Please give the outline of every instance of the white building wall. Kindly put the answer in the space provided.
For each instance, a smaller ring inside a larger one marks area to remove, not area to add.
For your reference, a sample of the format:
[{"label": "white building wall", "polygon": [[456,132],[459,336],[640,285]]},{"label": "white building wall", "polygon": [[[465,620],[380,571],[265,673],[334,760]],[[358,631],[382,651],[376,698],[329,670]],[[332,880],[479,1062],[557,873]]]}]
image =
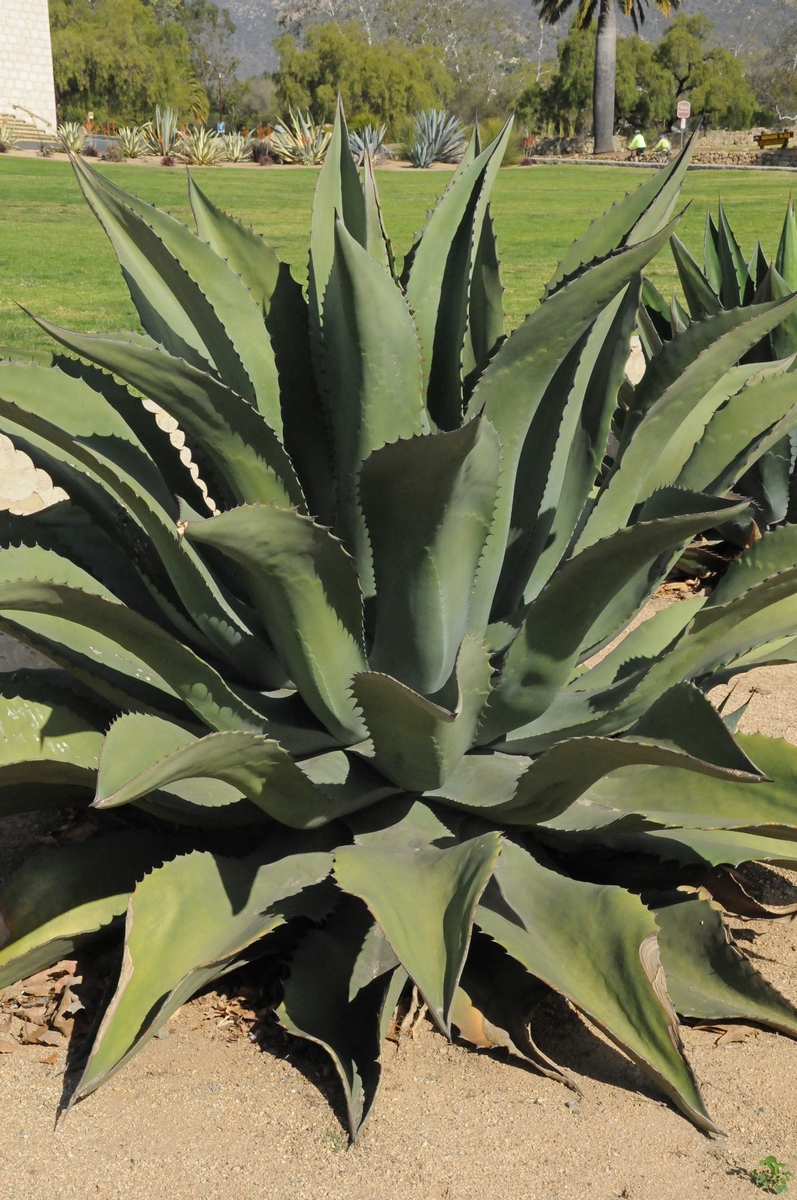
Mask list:
[{"label": "white building wall", "polygon": [[46,132],[55,133],[56,115],[48,5],[48,0],[0,0],[0,113],[30,122],[28,114],[12,109],[14,104],[22,106],[49,124]]}]

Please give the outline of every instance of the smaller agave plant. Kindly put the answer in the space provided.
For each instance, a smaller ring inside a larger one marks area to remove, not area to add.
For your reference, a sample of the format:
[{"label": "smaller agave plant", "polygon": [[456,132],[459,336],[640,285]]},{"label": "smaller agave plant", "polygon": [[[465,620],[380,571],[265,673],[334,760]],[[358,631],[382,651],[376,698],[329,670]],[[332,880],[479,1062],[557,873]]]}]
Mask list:
[{"label": "smaller agave plant", "polygon": [[309,111],[304,114],[298,109],[289,109],[288,122],[280,122],[275,125],[271,138],[271,151],[281,162],[314,166],[322,164],[332,135],[328,127],[314,122]]},{"label": "smaller agave plant", "polygon": [[119,148],[124,158],[134,159],[147,154],[150,148],[147,141],[145,128],[137,125],[119,127],[117,133]]},{"label": "smaller agave plant", "polygon": [[384,123],[378,127],[370,124],[365,125],[359,132],[349,132],[349,145],[356,164],[362,167],[367,152],[373,163],[389,155],[385,143],[386,127]]},{"label": "smaller agave plant", "polygon": [[412,139],[408,149],[408,159],[415,168],[428,168],[435,162],[458,161],[463,155],[467,142],[465,130],[455,116],[448,116],[444,111],[432,109],[415,115]]},{"label": "smaller agave plant", "polygon": [[73,153],[80,153],[85,145],[86,135],[84,127],[78,121],[69,121],[60,124],[57,128],[57,136],[63,148]]},{"label": "smaller agave plant", "polygon": [[14,135],[14,122],[9,118],[4,118],[0,120],[0,153],[4,153],[11,149],[17,144]]},{"label": "smaller agave plant", "polygon": [[223,138],[224,146],[224,155],[229,162],[238,163],[249,160],[252,155],[252,139],[239,131],[232,131]]},{"label": "smaller agave plant", "polygon": [[177,153],[182,160],[192,165],[202,166],[213,165],[219,162],[225,155],[225,145],[223,140],[214,132],[203,127],[194,127],[183,134],[177,146]]},{"label": "smaller agave plant", "polygon": [[[720,200],[716,222],[707,212],[704,240],[702,268],[676,234],[671,237],[670,244],[687,307],[683,307],[674,293],[669,304],[649,280],[644,281],[638,328],[646,356],[650,362],[666,344],[693,324],[730,310],[747,309],[762,302],[784,298],[797,290],[797,229],[793,201],[789,199],[775,260],[766,254],[757,240],[749,261],[744,254]],[[797,436],[792,431],[763,455],[740,480],[740,490],[751,498],[755,508],[744,521],[728,523],[687,551],[678,568],[701,574],[723,570],[729,558],[733,558],[763,529],[797,520]],[[734,394],[741,397],[751,381],[797,353],[797,319],[790,317],[765,336],[741,358]],[[710,437],[723,419],[719,411],[705,431]]]},{"label": "smaller agave plant", "polygon": [[179,115],[177,109],[169,107],[162,109],[157,105],[153,122],[147,123],[144,127],[146,137],[152,152],[165,157],[172,155],[176,150],[181,137],[179,125]]}]

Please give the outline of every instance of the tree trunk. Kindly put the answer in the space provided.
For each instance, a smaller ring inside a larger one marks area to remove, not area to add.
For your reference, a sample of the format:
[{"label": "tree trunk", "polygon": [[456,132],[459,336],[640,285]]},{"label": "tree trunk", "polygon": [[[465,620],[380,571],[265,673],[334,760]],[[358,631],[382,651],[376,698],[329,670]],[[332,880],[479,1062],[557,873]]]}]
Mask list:
[{"label": "tree trunk", "polygon": [[616,61],[616,0],[600,0],[596,46],[593,95],[593,119],[594,153],[606,153],[613,149]]}]

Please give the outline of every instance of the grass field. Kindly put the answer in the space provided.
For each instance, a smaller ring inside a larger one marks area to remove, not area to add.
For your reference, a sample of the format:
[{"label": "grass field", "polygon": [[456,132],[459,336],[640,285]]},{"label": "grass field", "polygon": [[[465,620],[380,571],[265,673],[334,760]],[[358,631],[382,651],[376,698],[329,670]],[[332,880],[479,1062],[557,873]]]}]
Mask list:
[{"label": "grass field", "polygon": [[[83,330],[112,330],[137,327],[137,320],[108,241],[83,200],[67,162],[0,156],[0,344],[42,346],[48,341],[18,308],[20,304],[60,324]],[[636,169],[552,165],[501,172],[496,186],[493,207],[501,255],[509,327],[514,327],[535,304],[560,255],[597,215],[649,175]],[[264,234],[302,279],[306,268],[307,244],[315,169],[286,170],[199,169],[195,176],[212,200]],[[700,257],[706,207],[715,208],[719,192],[748,257],[758,236],[769,256],[774,255],[793,177],[779,173],[698,171],[688,174],[681,198],[690,203],[679,232],[692,251]],[[379,185],[388,228],[398,253],[403,255],[448,178],[443,172],[381,171]],[[122,165],[100,167],[119,185],[189,221],[184,171]],[[654,265],[650,275],[666,293],[677,279],[668,251]]]}]

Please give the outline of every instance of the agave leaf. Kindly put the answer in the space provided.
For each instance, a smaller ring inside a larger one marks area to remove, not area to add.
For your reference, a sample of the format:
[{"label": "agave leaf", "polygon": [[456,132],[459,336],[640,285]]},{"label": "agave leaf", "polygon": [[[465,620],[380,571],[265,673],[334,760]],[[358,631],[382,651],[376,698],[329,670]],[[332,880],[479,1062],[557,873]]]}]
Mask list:
[{"label": "agave leaf", "polygon": [[357,481],[362,461],[374,450],[388,442],[418,434],[428,429],[422,396],[421,353],[416,331],[404,298],[388,275],[348,232],[339,218],[335,226],[335,252],[325,299],[323,338],[325,394],[336,469],[338,515],[337,530],[356,560],[365,595],[373,594],[369,546],[357,500]]},{"label": "agave leaf", "polygon": [[722,305],[703,272],[684,244],[677,236],[673,234],[670,243],[673,256],[692,320],[697,322],[705,317],[718,314],[722,310]]},{"label": "agave leaf", "polygon": [[635,281],[602,312],[581,344],[573,348],[549,387],[526,436],[517,475],[510,538],[495,603],[496,612],[511,613],[537,595],[563,557],[580,520],[604,458],[619,389],[622,383],[639,302],[639,282]]},{"label": "agave leaf", "polygon": [[259,414],[238,395],[210,375],[163,351],[96,335],[72,333],[38,319],[42,328],[72,351],[119,375],[167,411],[201,446],[230,488],[238,502],[272,502],[285,505],[302,504],[303,496],[290,461],[276,435]]},{"label": "agave leaf", "polygon": [[338,218],[342,220],[349,234],[362,246],[366,246],[367,230],[365,199],[357,170],[349,148],[348,135],[342,104],[339,98],[332,135],[314,191],[311,225],[308,294],[311,342],[317,378],[323,379],[324,366],[321,336],[325,298],[335,251],[335,225]]},{"label": "agave leaf", "polygon": [[353,563],[342,546],[327,530],[292,510],[261,504],[238,508],[209,520],[189,525],[186,536],[197,543],[214,546],[242,567],[248,587],[274,645],[279,647],[285,666],[311,711],[342,741],[359,741],[365,734],[349,691],[350,677],[366,667],[362,626],[362,599]]},{"label": "agave leaf", "polygon": [[387,270],[397,283],[395,258],[392,246],[385,229],[371,155],[366,146],[363,164],[363,177],[362,182],[364,199],[366,232],[365,248],[376,261]]},{"label": "agave leaf", "polygon": [[471,608],[470,631],[482,635],[487,625],[509,535],[513,497],[521,452],[529,428],[550,383],[564,358],[604,309],[659,250],[671,230],[667,229],[652,239],[612,257],[564,287],[532,313],[503,344],[476,386],[467,411],[470,417],[482,412],[495,427],[503,450],[502,483],[492,535],[479,572]]},{"label": "agave leaf", "polygon": [[362,902],[344,895],[322,929],[312,930],[303,938],[291,959],[290,974],[285,982],[283,999],[276,1012],[287,1031],[320,1044],[330,1054],[344,1089],[350,1134],[355,1143],[366,1122],[378,1092],[381,1074],[381,1051],[387,1027],[407,977],[384,935]]},{"label": "agave leaf", "polygon": [[281,264],[277,253],[262,237],[227,214],[208,199],[188,171],[188,185],[189,199],[199,238],[206,242],[217,255],[226,260],[229,266],[241,279],[264,318],[269,312],[278,283]]},{"label": "agave leaf", "polygon": [[242,795],[281,824],[300,829],[312,829],[392,794],[395,790],[363,762],[351,761],[341,750],[302,762],[301,767],[277,741],[248,731],[231,731],[198,737],[184,728],[151,715],[133,714],[121,717],[108,731],[98,773],[94,808],[114,808],[183,781],[203,781],[203,794],[191,796],[195,803],[209,807],[226,806],[239,802]]},{"label": "agave leaf", "polygon": [[362,466],[359,495],[373,556],[376,591],[374,606],[374,638],[369,660],[372,669],[393,676],[425,696],[439,691],[450,677],[467,624],[470,590],[491,526],[498,487],[501,449],[494,431],[488,422],[477,419],[456,431],[416,437],[389,445],[373,453]]},{"label": "agave leaf", "polygon": [[[512,125],[511,117],[497,139],[471,162],[451,184],[430,216],[422,233],[408,255],[402,280],[423,348],[427,378],[427,399],[430,415],[439,427],[450,430],[461,424],[463,404],[463,373],[470,373],[476,365],[473,342],[467,346],[472,281],[480,247],[484,233],[490,194],[504,156]],[[495,271],[482,256],[481,271],[487,270],[490,277],[489,296],[495,296]],[[488,325],[483,326],[482,338],[488,337],[495,327],[494,313]],[[482,250],[490,257],[490,248],[486,243]],[[484,274],[479,282],[484,289]]]},{"label": "agave leaf", "polygon": [[[721,518],[721,509],[700,514],[696,513],[641,522],[617,532],[608,539],[587,548],[564,565],[532,603],[515,640],[511,644],[489,705],[479,740],[482,744],[543,714],[572,672],[582,646],[604,611],[641,569]],[[741,509],[727,509],[727,516]]]},{"label": "agave leaf", "polygon": [[[0,582],[0,615],[4,621],[37,631],[37,616],[58,618],[44,628],[54,630],[67,646],[76,645],[88,661],[106,661],[114,670],[179,699],[212,729],[264,729],[268,723],[230,688],[216,671],[166,632],[119,603],[65,585],[32,580]],[[103,641],[99,649],[97,634]]]},{"label": "agave leaf", "polygon": [[339,847],[335,853],[334,877],[343,890],[364,900],[404,968],[417,985],[440,1029],[450,1038],[450,1014],[468,948],[475,907],[494,868],[503,841],[495,831],[462,842],[429,806],[411,799],[403,802],[403,810],[392,800],[354,821],[355,845]]},{"label": "agave leaf", "polygon": [[[635,404],[639,418],[625,423],[622,442],[615,464],[578,542],[579,549],[620,528],[628,519],[635,505],[646,499],[658,488],[674,481],[676,477],[662,452],[678,433],[682,420],[748,349],[797,308],[797,297],[787,300],[737,309],[697,323],[667,344],[652,362],[636,391]],[[667,463],[666,473],[659,468],[660,461]]]},{"label": "agave leaf", "polygon": [[659,930],[658,941],[669,994],[677,1011],[684,1016],[704,1020],[751,1019],[797,1038],[797,1009],[758,973],[747,958],[737,950],[730,940],[720,914],[714,905],[706,901],[673,897],[670,903],[656,903],[652,905]]},{"label": "agave leaf", "polygon": [[74,157],[72,161],[81,189],[112,243],[144,328],[156,341],[177,357],[187,357],[196,366],[210,366],[224,384],[257,406],[270,427],[280,437],[282,430],[278,384],[274,357],[258,302],[237,274],[217,252],[170,215],[136,198]]},{"label": "agave leaf", "polygon": [[622,247],[634,245],[653,237],[669,221],[691,158],[695,141],[694,135],[668,167],[657,172],[640,186],[629,193],[589,226],[585,234],[575,241],[558,264],[555,274],[546,286],[545,293],[546,300],[586,267],[605,258]]},{"label": "agave leaf", "polygon": [[4,987],[56,963],[107,929],[110,923],[123,915],[136,881],[178,848],[177,840],[149,830],[126,830],[95,837],[83,843],[45,849],[29,859],[6,882],[0,894],[0,987]]},{"label": "agave leaf", "polygon": [[465,402],[469,399],[473,387],[505,336],[503,288],[501,280],[497,241],[490,208],[488,203],[476,247],[471,282],[465,342],[462,358],[462,368],[465,381]]},{"label": "agave leaf", "polygon": [[775,262],[775,267],[791,290],[797,290],[797,224],[793,200],[790,195],[788,202]]},{"label": "agave leaf", "polygon": [[[732,397],[712,418],[682,471],[679,483],[721,494],[735,485],[756,461],[763,468],[762,456],[783,441],[784,437],[797,423],[797,389],[792,374],[785,374],[754,383]],[[788,463],[787,459],[783,515],[788,504]]]},{"label": "agave leaf", "polygon": [[685,823],[687,814],[695,814],[694,823],[723,828],[731,824],[754,831],[757,836],[766,836],[767,831],[758,827],[797,826],[797,802],[795,788],[797,777],[797,749],[781,739],[739,734],[735,738],[741,748],[767,776],[767,780],[753,785],[703,777],[699,779],[689,773],[676,773],[666,768],[643,768],[614,776],[595,785],[590,794],[597,802],[625,813],[656,814],[659,821],[667,814],[680,815]]},{"label": "agave leaf", "polygon": [[719,255],[719,234],[710,212],[707,212],[704,233],[704,273],[714,293],[719,297],[722,285],[722,268]]},{"label": "agave leaf", "polygon": [[475,923],[532,973],[572,1001],[666,1091],[687,1116],[701,1128],[717,1131],[706,1111],[694,1077],[682,1055],[675,1017],[658,964],[655,919],[638,898],[618,887],[576,881],[549,869],[521,847],[508,842],[496,867],[494,879],[477,910]]},{"label": "agave leaf", "polygon": [[706,602],[706,597],[693,596],[655,612],[626,633],[616,646],[606,652],[598,662],[582,665],[573,672],[567,685],[569,690],[574,691],[582,687],[590,691],[607,686],[643,667],[651,665],[667,648],[675,642],[694,616]]},{"label": "agave leaf", "polygon": [[487,649],[473,638],[465,637],[462,642],[456,664],[455,679],[433,698],[421,695],[389,676],[371,671],[355,675],[352,688],[373,745],[375,766],[389,779],[408,791],[419,791],[440,786],[473,743],[480,716],[490,689],[492,670]]},{"label": "agave leaf", "polygon": [[238,964],[251,946],[295,916],[322,917],[330,906],[330,891],[316,886],[327,878],[331,860],[328,851],[297,851],[291,844],[278,847],[268,841],[265,848],[242,860],[196,851],[182,855],[147,875],[137,886],[128,904],[123,963],[116,991],[108,1005],[72,1102],[87,1096],[124,1065],[194,993]]},{"label": "agave leaf", "polygon": [[[772,330],[770,335],[773,352],[777,358],[784,358],[797,352],[797,317],[793,314]],[[790,296],[797,288],[793,288],[779,273],[773,265],[769,272],[768,278],[769,288],[773,299],[784,299]]]},{"label": "agave leaf", "polygon": [[706,603],[711,607],[721,606],[741,596],[751,588],[783,570],[792,567],[797,561],[797,528],[793,525],[783,525],[775,529],[768,530],[734,562],[730,564],[726,572],[713,590]]},{"label": "agave leaf", "polygon": [[724,308],[731,309],[741,305],[749,304],[752,291],[752,284],[742,251],[736,239],[720,200],[718,207],[718,251],[722,277],[722,282],[719,294]]},{"label": "agave leaf", "polygon": [[0,813],[3,817],[16,813],[64,805],[68,796],[73,803],[92,789],[103,739],[102,729],[108,717],[103,712],[69,687],[69,678],[55,671],[23,670],[0,676]]}]

